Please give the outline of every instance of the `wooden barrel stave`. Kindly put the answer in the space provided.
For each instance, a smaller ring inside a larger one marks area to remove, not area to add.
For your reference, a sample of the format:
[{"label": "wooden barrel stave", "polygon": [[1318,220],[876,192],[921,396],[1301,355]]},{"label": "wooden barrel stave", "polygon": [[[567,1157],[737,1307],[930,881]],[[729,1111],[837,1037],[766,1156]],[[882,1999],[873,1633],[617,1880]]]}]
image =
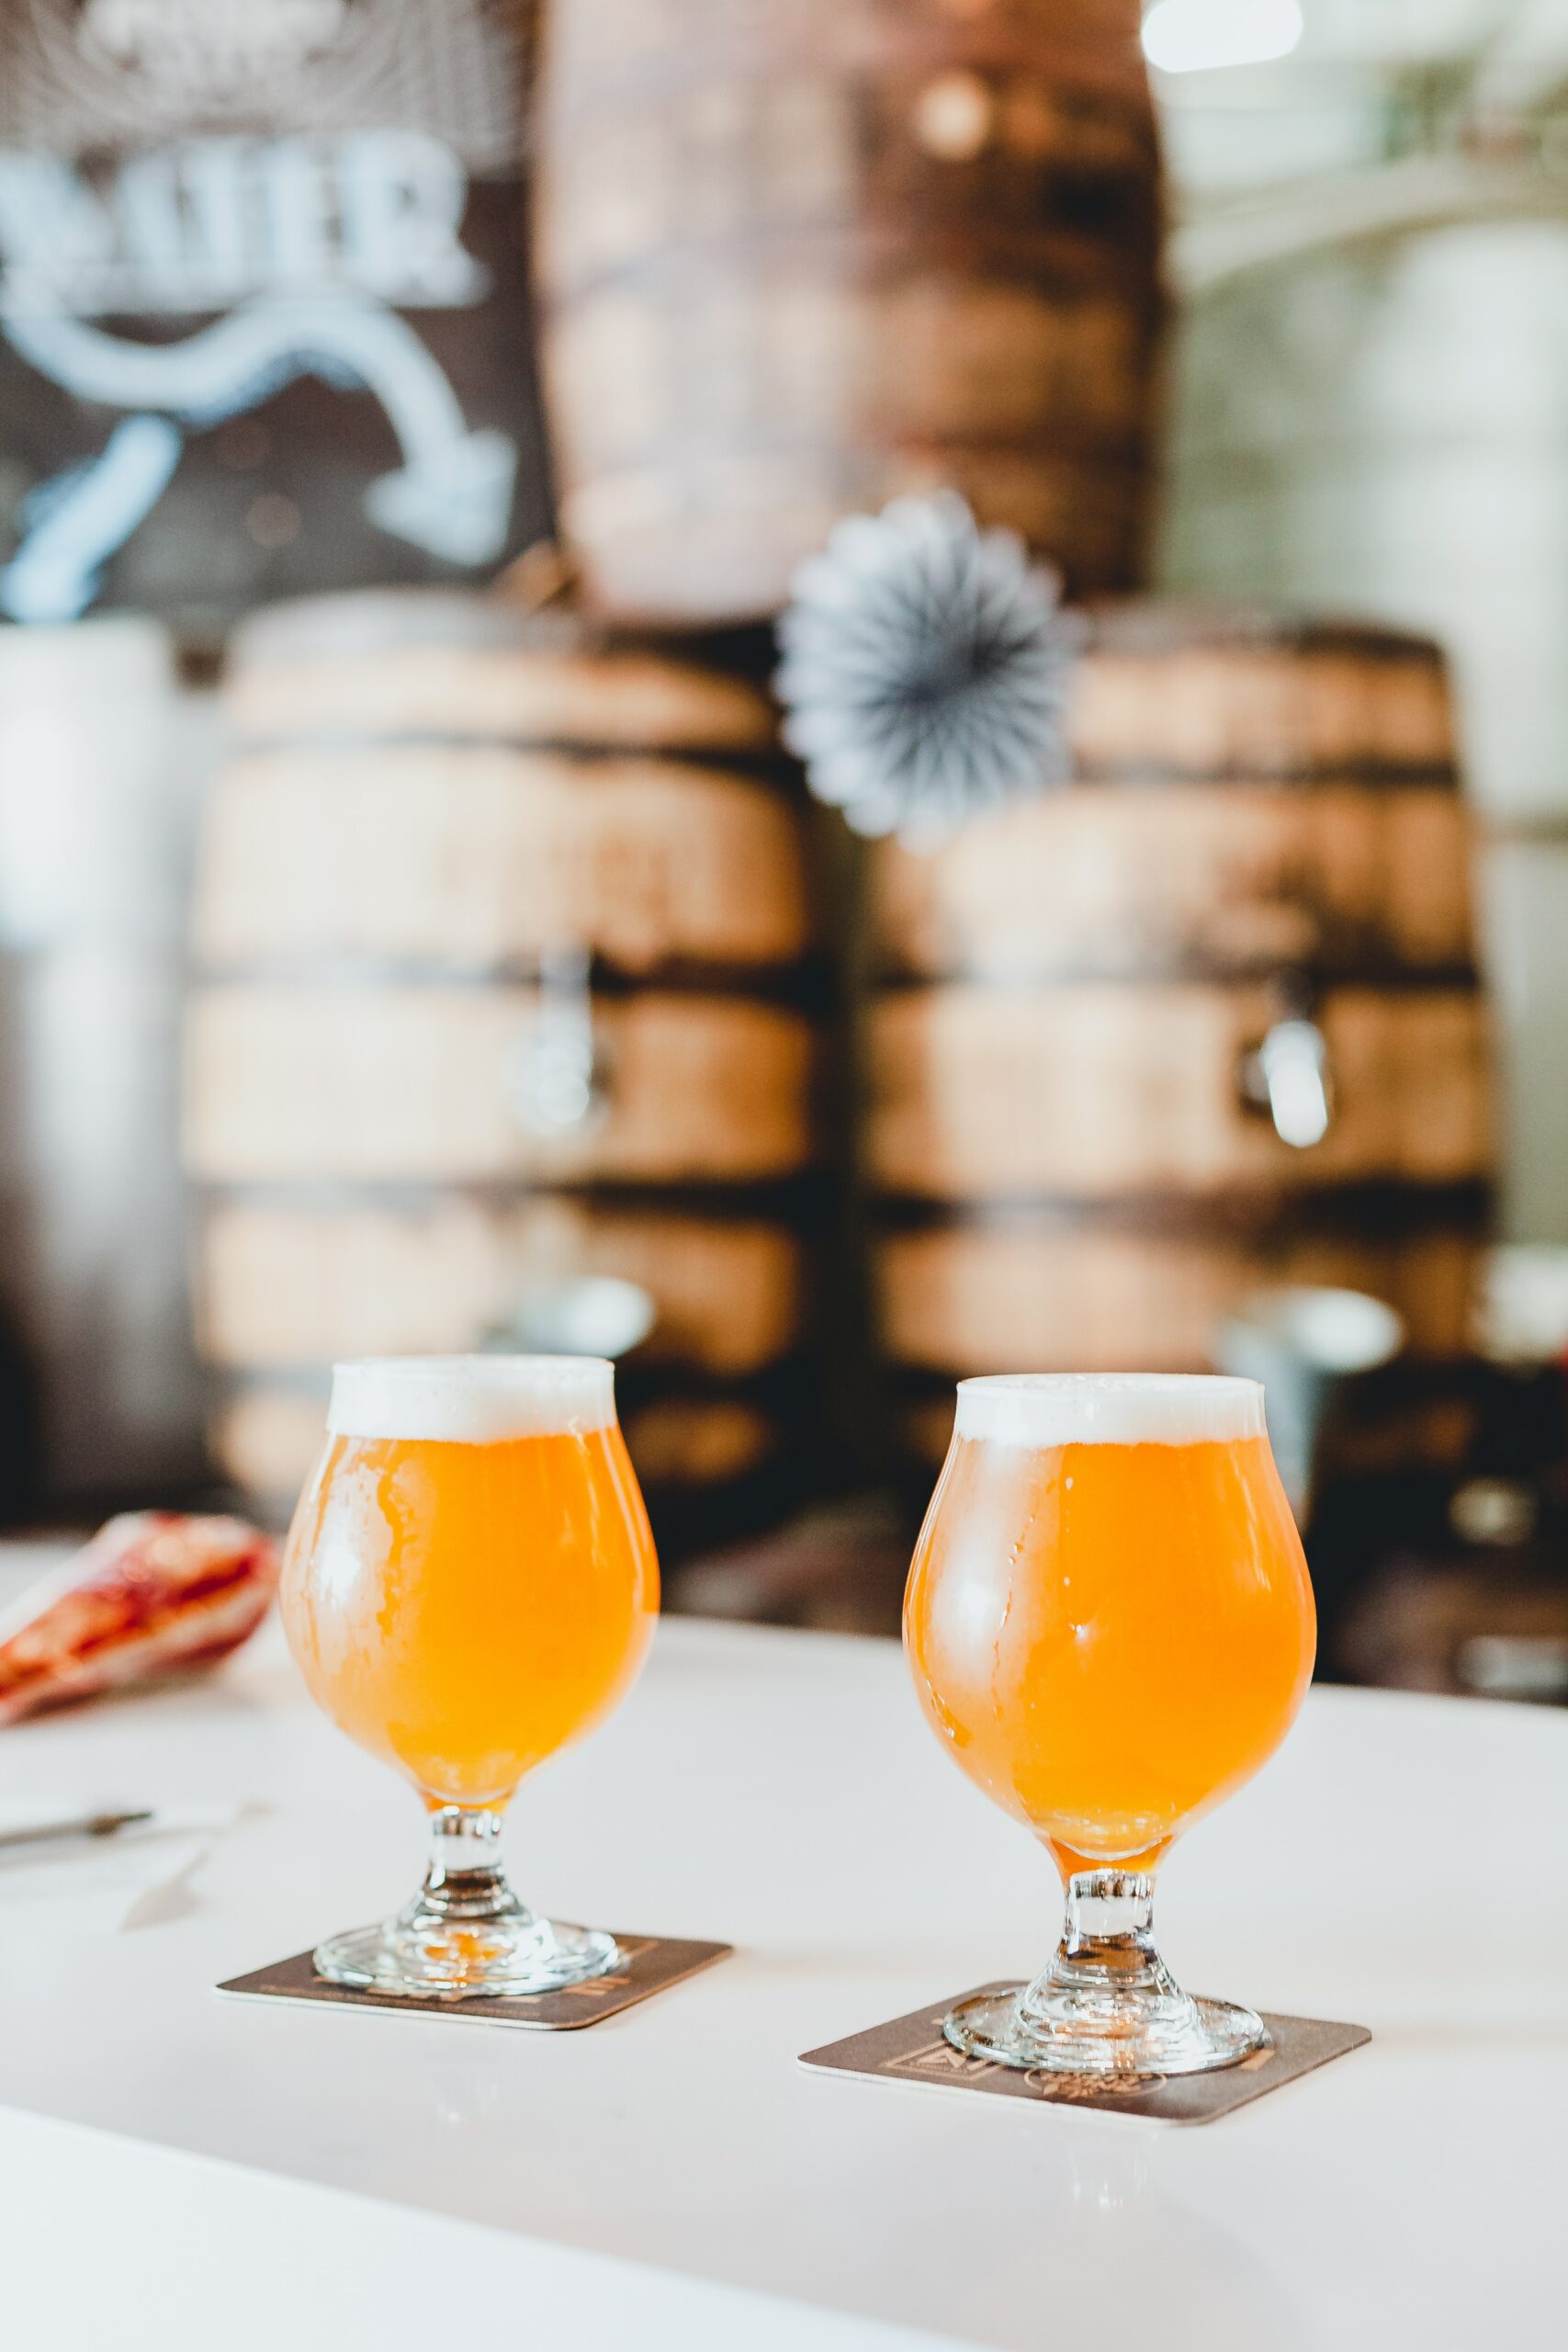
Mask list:
[{"label": "wooden barrel stave", "polygon": [[783,794],[752,779],[664,758],[614,756],[590,762],[560,753],[492,747],[393,743],[332,749],[299,746],[238,757],[216,779],[208,810],[195,927],[196,954],[209,971],[340,957],[442,970],[496,972],[565,944],[591,953],[624,974],[649,973],[672,965],[779,968],[797,963],[813,944],[799,813]]},{"label": "wooden barrel stave", "polygon": [[1239,1070],[1280,1013],[1277,997],[1267,986],[1106,984],[986,987],[960,984],[895,990],[874,1006],[869,1023],[868,1168],[879,1189],[922,1198],[1100,1198],[1168,1190],[1198,1194],[1285,1186],[1304,1190],[1377,1178],[1440,1184],[1486,1175],[1491,1164],[1489,1080],[1484,1011],[1474,992],[1443,989],[1399,993],[1332,989],[1316,1007],[1340,1105],[1322,1144],[1294,1152],[1241,1097]]},{"label": "wooden barrel stave", "polygon": [[1196,1371],[1210,1367],[1218,1326],[1250,1294],[1274,1284],[1331,1285],[1368,1291],[1393,1305],[1405,1321],[1410,1349],[1419,1357],[1452,1360],[1468,1351],[1473,1284],[1484,1238],[1476,1218],[1371,1233],[1289,1221],[1273,1232],[1223,1219],[1193,1220],[1177,1231],[1043,1214],[921,1228],[881,1237],[874,1258],[882,1330],[889,1355],[897,1364],[959,1376],[997,1369]]},{"label": "wooden barrel stave", "polygon": [[1117,779],[1176,777],[1376,782],[1385,776],[1455,781],[1454,725],[1446,669],[1440,650],[1430,641],[1365,623],[1311,619],[1270,607],[1201,606],[1132,599],[1100,609],[1074,682],[1068,725],[1078,774]]},{"label": "wooden barrel stave", "polygon": [[[930,146],[926,127],[952,91],[908,74],[824,83],[816,71],[760,85],[739,80],[586,119],[555,164],[541,241],[543,290],[565,314],[615,283],[646,282],[705,254],[745,257],[762,279],[792,269],[804,278],[860,284],[901,283],[916,266],[986,285],[1119,289],[1147,322],[1150,265],[1158,232],[1157,183],[1152,130],[1144,110],[1056,90],[1039,74],[971,80],[967,94],[980,118],[981,141],[960,160]],[[642,192],[637,206],[626,202],[626,186]]]},{"label": "wooden barrel stave", "polygon": [[659,92],[741,74],[755,82],[811,67],[830,85],[855,73],[917,67],[940,74],[953,66],[956,42],[977,69],[1031,65],[1055,92],[1127,99],[1150,115],[1148,81],[1138,37],[1137,12],[1124,0],[795,0],[787,10],[761,6],[758,0],[592,0],[588,6],[558,8],[547,22],[546,38],[551,100],[567,116],[604,104],[620,107]]},{"label": "wooden barrel stave", "polygon": [[289,1373],[345,1356],[472,1351],[505,1329],[527,1285],[609,1273],[642,1284],[652,1295],[658,1318],[637,1363],[682,1364],[719,1375],[746,1376],[786,1357],[800,1340],[805,1246],[795,1230],[753,1216],[717,1217],[611,1201],[527,1194],[504,1202],[448,1193],[409,1206],[368,1197],[324,1204],[286,1196],[249,1195],[209,1203],[198,1238],[196,1272],[201,1351],[209,1363],[231,1369]]},{"label": "wooden barrel stave", "polygon": [[587,585],[602,608],[626,620],[696,627],[722,618],[743,619],[781,609],[796,565],[822,548],[834,526],[846,514],[876,511],[894,498],[951,489],[966,498],[983,526],[1011,527],[1032,546],[1061,554],[1071,542],[1073,581],[1085,593],[1122,584],[1145,526],[1148,487],[1140,468],[1061,457],[1047,447],[1032,455],[996,447],[888,447],[853,444],[846,435],[836,444],[777,453],[764,445],[728,447],[721,437],[690,441],[659,463],[576,480],[559,492],[564,528],[579,551],[596,549]]},{"label": "wooden barrel stave", "polygon": [[758,1002],[656,992],[594,1001],[593,1020],[609,1071],[605,1117],[557,1139],[527,1132],[514,1107],[518,1065],[539,1028],[538,990],[503,986],[315,986],[261,982],[211,984],[194,997],[186,1033],[186,1162],[196,1178],[214,1182],[547,1181],[656,1183],[762,1181],[797,1172],[812,1158],[812,1028],[801,1015]]},{"label": "wooden barrel stave", "polygon": [[774,715],[766,696],[753,683],[649,649],[603,644],[576,615],[524,613],[499,599],[463,593],[380,591],[299,600],[256,612],[234,632],[225,700],[231,733],[242,745],[325,741],[385,742],[407,736],[432,741],[578,746],[589,750],[765,752],[774,744]]},{"label": "wooden barrel stave", "polygon": [[[1064,480],[1071,463],[1093,477],[1100,466],[1137,468],[1147,424],[1148,322],[1135,301],[1099,285],[1049,294],[1035,282],[985,281],[927,263],[891,280],[810,272],[808,256],[781,255],[748,270],[743,288],[716,287],[695,261],[666,265],[631,285],[618,284],[564,315],[553,328],[551,367],[560,416],[558,431],[574,481],[629,479],[669,463],[689,471],[706,450],[719,466],[784,447],[809,486],[823,481],[835,451],[872,463],[910,452],[948,467],[1011,448],[1017,466]],[[612,403],[602,388],[609,380],[634,379],[637,397]]]},{"label": "wooden barrel stave", "polygon": [[1446,787],[1410,786],[1370,792],[1350,784],[1299,789],[1243,783],[1166,785],[1116,789],[1081,786],[1020,801],[973,821],[936,855],[878,842],[871,854],[872,921],[883,967],[897,975],[1053,979],[1265,974],[1285,968],[1346,975],[1462,973],[1472,966],[1471,829],[1462,799]]}]

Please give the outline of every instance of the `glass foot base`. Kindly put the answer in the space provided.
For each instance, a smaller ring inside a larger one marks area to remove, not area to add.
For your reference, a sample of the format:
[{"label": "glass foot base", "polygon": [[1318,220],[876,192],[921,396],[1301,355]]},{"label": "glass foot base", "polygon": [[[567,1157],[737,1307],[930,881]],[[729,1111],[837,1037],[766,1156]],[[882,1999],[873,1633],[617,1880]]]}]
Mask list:
[{"label": "glass foot base", "polygon": [[945,2039],[966,2054],[1021,2070],[1121,2077],[1186,2075],[1232,2066],[1267,2044],[1269,2033],[1257,2014],[1244,2007],[1188,1996],[1168,1981],[1157,1989],[1136,1992],[1038,1984],[962,2002],[944,2019]]},{"label": "glass foot base", "polygon": [[557,1990],[612,1973],[620,1963],[619,1949],[610,1933],[554,1923],[527,1915],[463,1921],[426,1909],[418,1902],[393,1920],[335,1936],[317,1948],[313,1962],[320,1976],[346,1987],[413,1999],[456,2001],[478,1997],[523,1996]]}]

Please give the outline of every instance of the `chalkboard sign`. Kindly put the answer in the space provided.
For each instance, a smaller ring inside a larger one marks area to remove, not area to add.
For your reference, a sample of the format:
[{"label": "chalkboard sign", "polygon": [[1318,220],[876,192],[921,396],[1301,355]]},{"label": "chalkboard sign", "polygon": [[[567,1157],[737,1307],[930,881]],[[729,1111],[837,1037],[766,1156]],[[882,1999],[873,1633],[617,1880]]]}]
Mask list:
[{"label": "chalkboard sign", "polygon": [[256,598],[311,588],[483,577],[548,528],[548,503],[530,340],[522,131],[532,11],[523,0],[0,0],[0,616],[17,621],[67,621],[95,605],[140,605],[195,627],[217,626]]}]

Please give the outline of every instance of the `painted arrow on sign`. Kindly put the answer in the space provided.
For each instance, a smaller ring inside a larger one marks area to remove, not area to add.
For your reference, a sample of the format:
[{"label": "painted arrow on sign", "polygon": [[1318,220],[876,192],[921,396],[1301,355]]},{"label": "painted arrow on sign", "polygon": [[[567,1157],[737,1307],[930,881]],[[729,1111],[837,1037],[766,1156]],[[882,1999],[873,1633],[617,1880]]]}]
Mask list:
[{"label": "painted arrow on sign", "polygon": [[[398,438],[405,462],[367,486],[364,507],[374,526],[453,562],[475,566],[497,560],[505,546],[516,465],[516,445],[499,430],[469,430],[444,372],[405,320],[377,303],[350,296],[302,293],[258,299],[179,344],[152,344],[107,334],[53,304],[20,300],[14,292],[0,302],[0,333],[32,367],[77,397],[124,411],[156,412],[197,430],[254,407],[297,377],[311,374],[345,388],[367,390],[378,400]],[[50,518],[58,535],[65,499],[96,495],[89,466],[50,505]],[[93,561],[101,562],[113,547],[97,546]]]}]

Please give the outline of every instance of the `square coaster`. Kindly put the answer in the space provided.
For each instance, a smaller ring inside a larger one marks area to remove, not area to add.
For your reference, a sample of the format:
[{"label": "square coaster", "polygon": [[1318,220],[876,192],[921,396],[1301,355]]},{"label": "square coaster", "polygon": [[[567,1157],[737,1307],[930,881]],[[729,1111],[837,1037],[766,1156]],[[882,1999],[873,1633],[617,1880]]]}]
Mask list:
[{"label": "square coaster", "polygon": [[1223,2116],[1370,2041],[1370,2030],[1355,2025],[1262,2013],[1271,2045],[1229,2068],[1193,2076],[1130,2078],[1121,2083],[1089,2075],[1025,2072],[963,2054],[944,2041],[942,2021],[957,2001],[1017,1988],[1004,1980],[981,1986],[802,2055],[799,2064],[814,2071],[846,2074],[869,2080],[893,2079],[942,2088],[1110,2112],[1175,2123],[1202,2123]]},{"label": "square coaster", "polygon": [[530,1996],[476,1998],[456,2002],[429,1998],[411,1998],[338,1986],[318,1976],[308,1951],[220,1984],[216,1990],[225,1996],[420,2015],[543,2031],[576,2030],[599,2023],[672,1986],[731,1954],[729,1944],[641,1936],[615,1931],[624,1962],[619,1970],[582,1984]]}]

